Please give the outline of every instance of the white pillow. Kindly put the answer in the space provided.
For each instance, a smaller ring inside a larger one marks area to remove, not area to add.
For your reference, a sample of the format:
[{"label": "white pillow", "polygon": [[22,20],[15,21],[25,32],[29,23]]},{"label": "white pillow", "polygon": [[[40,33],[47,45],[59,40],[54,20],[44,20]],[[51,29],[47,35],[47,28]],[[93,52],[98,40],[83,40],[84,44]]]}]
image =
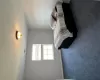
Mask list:
[{"label": "white pillow", "polygon": [[57,22],[58,21],[55,21],[51,16],[51,28],[54,29],[55,29]]}]

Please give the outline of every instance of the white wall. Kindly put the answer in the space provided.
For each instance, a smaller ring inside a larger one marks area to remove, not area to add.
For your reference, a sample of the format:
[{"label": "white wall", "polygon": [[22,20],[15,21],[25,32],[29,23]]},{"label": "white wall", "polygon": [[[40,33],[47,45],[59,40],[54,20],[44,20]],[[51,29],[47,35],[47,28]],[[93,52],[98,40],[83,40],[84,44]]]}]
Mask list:
[{"label": "white wall", "polygon": [[[0,80],[21,80],[22,78],[24,66],[23,67],[24,63],[25,56],[24,54],[24,50],[26,47],[26,27],[25,23],[24,18],[23,0],[0,0]],[[21,39],[20,40],[16,40],[15,35],[16,30],[20,31],[21,33],[22,31],[22,35],[23,35]]]},{"label": "white wall", "polygon": [[25,71],[24,80],[50,80],[63,79],[62,66],[61,57],[59,52],[57,51],[59,50],[55,50],[54,56],[55,54],[55,60],[51,61],[42,61],[44,60],[40,61],[32,61],[32,44],[53,44],[53,31],[51,30],[42,30],[44,29],[39,30],[33,29],[35,30],[29,30],[28,33],[27,52],[26,58]]},{"label": "white wall", "polygon": [[27,19],[28,24],[29,26],[28,27],[32,29],[35,28],[40,28],[38,29],[45,28],[43,29],[47,28],[45,29],[50,29],[49,25],[50,27],[50,17],[53,9],[57,1],[58,0],[25,0],[25,12]]}]

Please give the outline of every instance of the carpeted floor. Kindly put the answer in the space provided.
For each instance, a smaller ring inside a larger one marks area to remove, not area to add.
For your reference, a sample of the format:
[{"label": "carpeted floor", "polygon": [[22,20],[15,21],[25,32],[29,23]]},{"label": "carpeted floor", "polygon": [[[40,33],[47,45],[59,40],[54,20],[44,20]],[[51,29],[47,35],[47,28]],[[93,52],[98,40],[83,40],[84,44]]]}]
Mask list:
[{"label": "carpeted floor", "polygon": [[87,0],[88,1],[79,0],[81,1],[77,0],[72,0],[72,4],[73,14],[74,14],[77,25],[78,30],[78,34],[76,39],[71,46],[67,49],[62,49],[62,56],[64,72],[64,77],[67,78],[73,78],[77,80],[100,80],[100,3],[99,1],[95,1]]}]

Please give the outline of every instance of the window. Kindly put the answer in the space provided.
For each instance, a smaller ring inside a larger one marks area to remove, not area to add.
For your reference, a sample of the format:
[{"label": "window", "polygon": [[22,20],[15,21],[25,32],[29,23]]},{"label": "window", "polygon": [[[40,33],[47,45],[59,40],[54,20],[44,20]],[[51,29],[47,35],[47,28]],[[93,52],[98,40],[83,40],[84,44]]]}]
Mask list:
[{"label": "window", "polygon": [[32,60],[41,60],[41,44],[33,44],[32,49]]},{"label": "window", "polygon": [[[54,60],[54,58],[53,45],[51,44],[33,44],[32,47],[32,60],[36,61],[40,61],[41,59],[46,60]],[[41,55],[42,55],[42,56],[41,57]]]},{"label": "window", "polygon": [[53,49],[53,45],[51,44],[43,44],[43,60],[53,60],[54,58]]}]

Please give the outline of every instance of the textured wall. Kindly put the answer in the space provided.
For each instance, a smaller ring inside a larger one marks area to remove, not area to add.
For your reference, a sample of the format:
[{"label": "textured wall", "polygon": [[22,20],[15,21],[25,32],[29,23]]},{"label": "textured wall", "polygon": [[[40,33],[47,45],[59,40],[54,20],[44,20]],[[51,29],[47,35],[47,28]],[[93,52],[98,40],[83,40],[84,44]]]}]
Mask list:
[{"label": "textured wall", "polygon": [[72,7],[74,15],[76,18],[77,26],[79,33],[78,31],[78,36],[76,40],[74,42],[70,47],[69,49],[62,49],[62,55],[64,67],[64,74],[65,78],[73,78],[77,80],[100,80],[100,2],[96,1],[89,1],[91,0],[85,1],[81,0],[81,1],[72,0]]}]

